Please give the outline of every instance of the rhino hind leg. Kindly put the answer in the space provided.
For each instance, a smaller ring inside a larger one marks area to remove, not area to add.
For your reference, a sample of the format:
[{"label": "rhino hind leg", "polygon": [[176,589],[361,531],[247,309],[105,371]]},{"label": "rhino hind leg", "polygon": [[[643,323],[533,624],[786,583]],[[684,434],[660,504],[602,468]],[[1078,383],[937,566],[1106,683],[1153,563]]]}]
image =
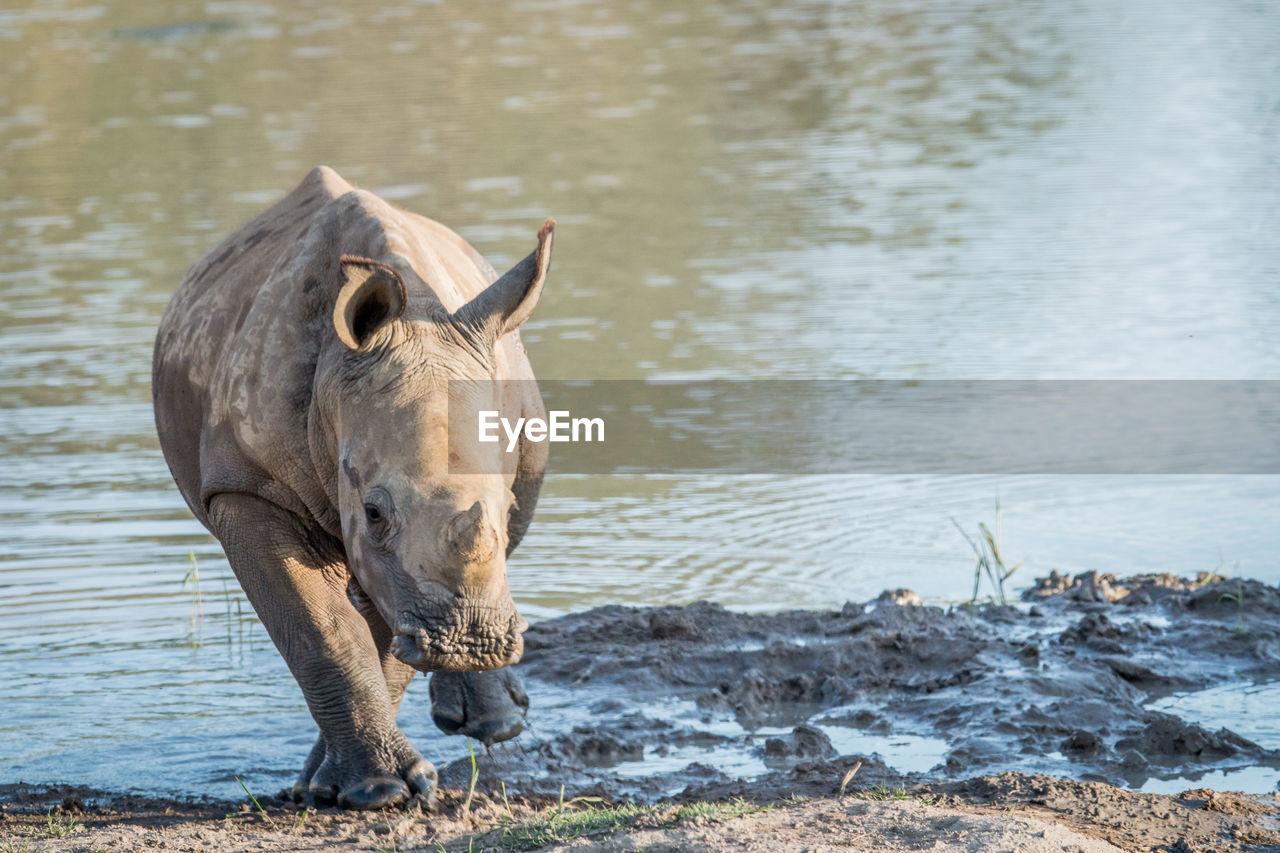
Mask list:
[{"label": "rhino hind leg", "polygon": [[379,613],[375,605],[353,577],[348,580],[347,595],[349,600],[365,620],[375,643],[384,679],[392,706],[393,716],[397,712],[402,699],[417,670],[401,661],[392,653],[391,648],[394,633]]},{"label": "rhino hind leg", "polygon": [[293,515],[261,499],[243,494],[220,494],[212,499],[209,513],[212,530],[220,540],[237,577],[276,646],[288,664],[322,733],[307,762],[316,764],[307,781],[308,798],[315,802],[360,810],[393,806],[416,794],[430,796],[435,788],[436,772],[400,732],[375,640],[367,622],[346,596],[347,570],[339,550]]},{"label": "rhino hind leg", "polygon": [[439,729],[448,735],[466,735],[482,742],[487,746],[513,738],[523,730],[529,700],[521,678],[511,666],[484,672],[437,672],[432,675],[430,686],[433,720]]},{"label": "rhino hind leg", "polygon": [[281,794],[298,803],[302,803],[306,801],[309,795],[309,789],[311,780],[325,759],[326,747],[324,736],[320,734],[312,748],[296,781],[291,789],[287,789]]}]

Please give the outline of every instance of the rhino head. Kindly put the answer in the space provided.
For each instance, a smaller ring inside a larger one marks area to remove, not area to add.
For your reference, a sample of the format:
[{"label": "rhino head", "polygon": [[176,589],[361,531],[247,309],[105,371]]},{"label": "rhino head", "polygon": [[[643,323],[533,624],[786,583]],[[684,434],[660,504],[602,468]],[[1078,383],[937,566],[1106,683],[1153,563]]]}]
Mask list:
[{"label": "rhino head", "polygon": [[[507,519],[515,498],[508,485],[514,466],[495,444],[466,443],[451,449],[448,432],[450,413],[473,424],[480,409],[500,410],[501,338],[524,323],[537,303],[549,265],[554,222],[549,220],[539,232],[537,250],[452,314],[438,305],[405,314],[410,297],[400,271],[390,264],[343,255],[343,282],[331,320],[342,346],[325,410],[337,456],[337,499],[348,563],[356,581],[394,634],[390,650],[401,661],[423,671],[482,671],[506,666],[520,660],[526,626],[511,598],[506,577]],[[450,473],[453,469],[486,473]]]}]

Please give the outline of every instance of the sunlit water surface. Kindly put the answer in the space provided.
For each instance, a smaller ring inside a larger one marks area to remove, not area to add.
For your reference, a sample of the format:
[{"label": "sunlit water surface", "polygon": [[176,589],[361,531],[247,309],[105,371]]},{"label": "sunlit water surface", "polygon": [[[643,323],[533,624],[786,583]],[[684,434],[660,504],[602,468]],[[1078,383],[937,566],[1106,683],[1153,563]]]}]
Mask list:
[{"label": "sunlit water surface", "polygon": [[[217,545],[188,514],[157,450],[149,406],[151,337],[171,290],[195,258],[322,162],[389,199],[453,225],[501,268],[525,253],[544,215],[559,218],[554,276],[524,338],[540,376],[560,378],[1280,378],[1280,5],[1238,2],[919,3],[603,3],[277,3],[53,4],[27,1],[0,10],[0,778],[236,795],[235,774],[261,790],[289,780],[315,733],[297,690],[234,582]],[[658,604],[711,598],[736,608],[829,607],[904,585],[937,602],[966,598],[971,578],[967,548],[950,519],[972,528],[1004,506],[1005,553],[1028,560],[1015,582],[1052,569],[1223,571],[1280,581],[1280,486],[1274,477],[735,477],[579,477],[548,480],[533,528],[510,566],[516,599],[532,619],[611,602]],[[435,734],[419,682],[401,712],[405,729],[437,762],[465,754],[465,743]],[[1246,693],[1222,707],[1241,721],[1265,710]]]}]

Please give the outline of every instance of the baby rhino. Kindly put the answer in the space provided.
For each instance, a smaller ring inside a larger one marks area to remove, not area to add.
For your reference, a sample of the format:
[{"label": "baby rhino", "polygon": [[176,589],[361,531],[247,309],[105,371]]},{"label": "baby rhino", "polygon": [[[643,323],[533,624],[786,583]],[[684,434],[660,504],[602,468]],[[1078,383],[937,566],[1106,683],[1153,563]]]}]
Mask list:
[{"label": "baby rhino", "polygon": [[183,279],[161,322],[154,354],[152,399],[164,458],[192,512],[220,541],[240,583],[299,685],[320,731],[294,793],[351,808],[379,808],[434,790],[436,773],[396,726],[397,706],[415,671],[446,673],[433,688],[434,716],[442,728],[492,741],[518,733],[525,696],[506,667],[521,659],[524,623],[509,596],[505,561],[530,524],[545,465],[546,444],[528,443],[505,455],[497,444],[461,443],[450,451],[448,415],[474,423],[480,410],[498,410],[504,418],[546,417],[518,331],[538,302],[550,261],[554,221],[548,220],[537,234],[537,249],[500,277],[468,243],[445,226],[388,204],[320,166],[291,193],[214,249]]}]

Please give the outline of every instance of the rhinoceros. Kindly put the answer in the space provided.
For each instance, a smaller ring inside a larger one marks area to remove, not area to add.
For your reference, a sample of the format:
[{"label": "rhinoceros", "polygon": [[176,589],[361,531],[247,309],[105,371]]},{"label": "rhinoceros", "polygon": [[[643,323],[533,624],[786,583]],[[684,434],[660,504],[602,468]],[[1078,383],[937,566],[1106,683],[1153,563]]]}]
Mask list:
[{"label": "rhinoceros", "polygon": [[[548,219],[538,232],[535,250],[500,277],[479,253],[451,229],[355,188],[328,167],[317,167],[297,188],[213,249],[184,276],[162,319],[153,356],[153,403],[163,455],[189,508],[220,542],[241,586],[296,680],[320,732],[292,793],[349,808],[380,808],[434,792],[437,773],[396,726],[398,705],[415,671],[435,672],[433,717],[442,728],[492,741],[519,731],[519,712],[528,702],[507,667],[520,659],[526,622],[517,614],[507,583],[506,559],[527,532],[546,464],[546,444],[522,441],[516,453],[503,455],[496,444],[448,444],[448,414],[496,410],[507,418],[546,417],[518,329],[535,308],[549,268],[555,222]],[[456,452],[497,455],[458,461]]]}]

